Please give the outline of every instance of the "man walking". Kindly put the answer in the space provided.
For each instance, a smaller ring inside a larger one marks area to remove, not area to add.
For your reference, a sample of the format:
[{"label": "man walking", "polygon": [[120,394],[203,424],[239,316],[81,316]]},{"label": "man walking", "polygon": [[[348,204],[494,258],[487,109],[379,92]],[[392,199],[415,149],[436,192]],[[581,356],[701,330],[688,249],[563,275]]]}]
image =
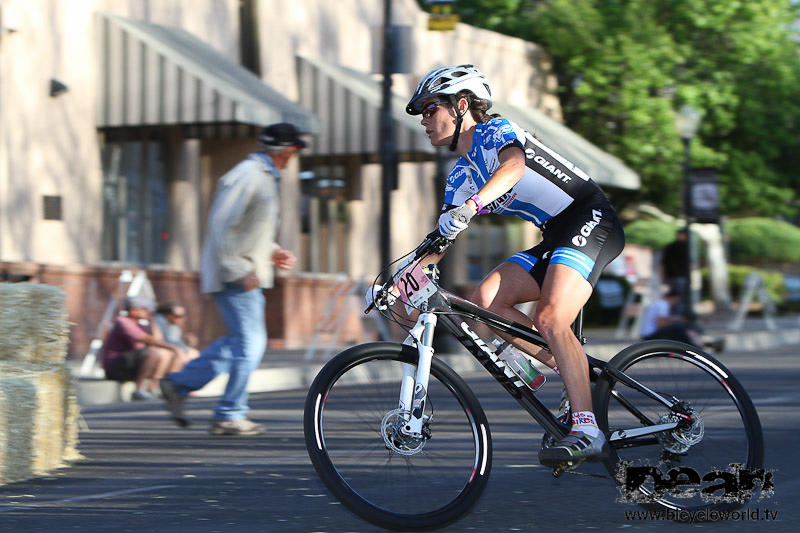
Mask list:
[{"label": "man walking", "polygon": [[229,372],[229,377],[225,392],[215,408],[210,430],[211,435],[253,435],[265,432],[264,426],[247,419],[247,385],[250,374],[259,364],[267,345],[264,296],[262,290],[273,286],[273,264],[282,269],[290,269],[296,260],[292,252],[280,248],[275,242],[279,209],[277,181],[280,169],[285,168],[293,156],[306,145],[293,125],[281,123],[266,127],[259,138],[262,150],[249,156],[220,179],[210,211],[201,262],[201,290],[213,296],[227,329],[228,336],[216,340],[181,371],[168,374],[160,383],[168,410],[177,424],[184,427],[190,424],[184,413],[184,401],[189,392],[200,389],[219,374]]}]

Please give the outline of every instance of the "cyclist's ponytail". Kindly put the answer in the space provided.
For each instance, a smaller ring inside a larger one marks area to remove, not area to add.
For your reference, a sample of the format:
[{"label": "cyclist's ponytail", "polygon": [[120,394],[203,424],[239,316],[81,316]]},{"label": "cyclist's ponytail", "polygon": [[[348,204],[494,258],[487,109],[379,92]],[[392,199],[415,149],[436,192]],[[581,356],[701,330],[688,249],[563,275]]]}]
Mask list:
[{"label": "cyclist's ponytail", "polygon": [[478,123],[483,123],[495,118],[501,117],[501,114],[489,114],[488,111],[491,105],[491,101],[484,99],[476,98],[472,92],[467,90],[459,92],[455,97],[456,101],[461,98],[467,98],[469,102],[469,109],[474,120]]}]

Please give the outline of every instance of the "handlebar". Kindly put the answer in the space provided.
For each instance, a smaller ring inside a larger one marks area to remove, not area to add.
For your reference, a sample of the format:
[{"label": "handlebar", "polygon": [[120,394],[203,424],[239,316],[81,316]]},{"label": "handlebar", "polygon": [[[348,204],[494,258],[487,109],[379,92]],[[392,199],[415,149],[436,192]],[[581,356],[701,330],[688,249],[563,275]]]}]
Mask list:
[{"label": "handlebar", "polygon": [[415,250],[414,261],[428,255],[435,255],[443,253],[452,243],[453,241],[447,239],[439,233],[438,228],[429,233],[422,242]]},{"label": "handlebar", "polygon": [[396,282],[395,276],[404,270],[406,266],[427,256],[441,254],[451,245],[453,241],[449,240],[440,234],[437,228],[427,235],[420,244],[409,254],[410,258],[405,261],[392,275],[389,281],[382,285],[380,289],[376,291],[373,301],[364,311],[366,315],[375,307],[376,302],[382,305],[388,303],[388,291]]}]

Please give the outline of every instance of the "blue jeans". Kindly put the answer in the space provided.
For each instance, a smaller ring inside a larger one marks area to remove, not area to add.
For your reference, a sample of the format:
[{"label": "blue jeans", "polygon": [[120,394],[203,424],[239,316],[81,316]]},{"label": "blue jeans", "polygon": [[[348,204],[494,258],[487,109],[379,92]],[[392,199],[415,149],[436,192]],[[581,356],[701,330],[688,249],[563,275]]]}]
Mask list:
[{"label": "blue jeans", "polygon": [[237,420],[245,418],[248,408],[247,401],[248,397],[247,386],[251,372],[259,365],[267,346],[267,335],[265,319],[265,299],[261,288],[245,292],[241,286],[231,283],[226,283],[223,291],[212,293],[227,328],[228,336],[218,339],[210,345],[195,359],[191,361],[179,372],[170,373],[167,377],[183,395],[201,388],[221,373],[230,373],[224,394],[214,410],[214,420]]}]

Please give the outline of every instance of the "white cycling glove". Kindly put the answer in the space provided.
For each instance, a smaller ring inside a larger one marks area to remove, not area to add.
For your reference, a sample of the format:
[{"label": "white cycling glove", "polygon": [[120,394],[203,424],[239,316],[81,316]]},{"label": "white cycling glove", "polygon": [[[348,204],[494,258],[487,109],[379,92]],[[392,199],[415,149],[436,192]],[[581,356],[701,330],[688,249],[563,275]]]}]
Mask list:
[{"label": "white cycling glove", "polygon": [[[366,289],[365,298],[365,309],[369,308],[373,304],[378,293],[382,287],[381,285],[375,285]],[[387,301],[388,305],[392,305],[396,302],[396,298],[390,290],[387,294]],[[387,309],[387,306],[383,304],[377,304],[375,305],[379,310],[383,310]]]},{"label": "white cycling glove", "polygon": [[442,214],[439,219],[438,224],[440,234],[449,240],[454,240],[459,233],[467,228],[470,221],[474,215],[472,211],[465,203],[460,206],[449,210]]}]

